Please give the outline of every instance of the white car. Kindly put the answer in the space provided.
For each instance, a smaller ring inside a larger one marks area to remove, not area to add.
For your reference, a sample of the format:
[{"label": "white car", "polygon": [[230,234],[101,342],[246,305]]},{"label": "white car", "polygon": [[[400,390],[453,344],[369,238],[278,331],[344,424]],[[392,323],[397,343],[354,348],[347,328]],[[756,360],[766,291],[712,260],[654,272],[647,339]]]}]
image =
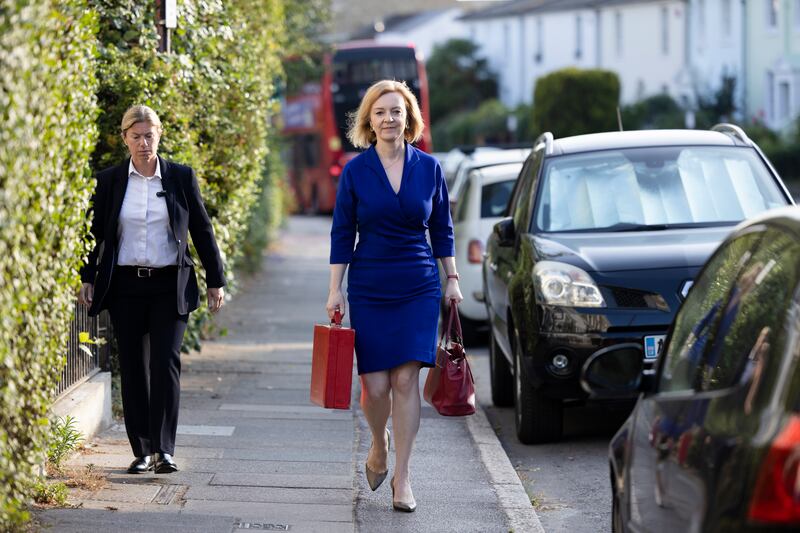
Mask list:
[{"label": "white car", "polygon": [[[459,308],[465,339],[469,342],[475,342],[482,331],[488,330],[486,308],[483,300],[482,265],[486,239],[492,231],[493,226],[504,217],[513,186],[524,163],[520,162],[494,165],[473,169],[465,178],[461,196],[452,212],[453,218],[456,254],[455,259],[460,279],[459,283],[464,299]],[[440,268],[440,274],[444,283],[444,273]]]},{"label": "white car", "polygon": [[461,161],[455,174],[452,183],[448,183],[448,192],[452,211],[467,180],[467,177],[473,169],[506,163],[519,163],[524,162],[531,150],[529,149],[506,149],[502,150],[476,151]]},{"label": "white car", "polygon": [[452,185],[459,167],[462,162],[470,158],[473,154],[490,151],[500,151],[501,149],[497,147],[488,146],[470,147],[459,146],[450,150],[439,160],[445,175],[449,190]]}]

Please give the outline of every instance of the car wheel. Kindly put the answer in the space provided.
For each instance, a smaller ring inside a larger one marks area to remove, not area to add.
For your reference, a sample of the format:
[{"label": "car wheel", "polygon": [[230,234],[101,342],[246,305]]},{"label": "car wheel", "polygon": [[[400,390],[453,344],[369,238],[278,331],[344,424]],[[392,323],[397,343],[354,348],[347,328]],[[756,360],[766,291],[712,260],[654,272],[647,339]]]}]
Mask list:
[{"label": "car wheel", "polygon": [[562,435],[563,407],[561,400],[547,397],[532,388],[526,376],[522,360],[522,351],[519,339],[515,339],[513,350],[515,367],[514,378],[515,421],[517,437],[524,444],[533,444],[557,441],[561,439]]},{"label": "car wheel", "polygon": [[514,383],[510,365],[497,342],[490,325],[489,332],[489,343],[490,377],[492,400],[493,404],[498,407],[511,407],[514,403]]}]

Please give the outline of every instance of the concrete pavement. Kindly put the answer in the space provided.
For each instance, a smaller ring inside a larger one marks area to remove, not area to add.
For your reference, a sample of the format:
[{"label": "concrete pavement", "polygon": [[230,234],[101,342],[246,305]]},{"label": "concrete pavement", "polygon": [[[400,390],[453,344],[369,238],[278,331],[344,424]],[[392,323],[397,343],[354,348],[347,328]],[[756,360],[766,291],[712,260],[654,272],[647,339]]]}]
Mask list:
[{"label": "concrete pavement", "polygon": [[38,511],[39,522],[57,532],[114,531],[228,532],[245,529],[301,532],[446,531],[515,532],[543,531],[528,498],[482,411],[470,418],[442,418],[429,406],[423,408],[421,429],[412,461],[412,481],[419,508],[414,514],[392,512],[389,480],[374,493],[368,489],[362,467],[371,437],[357,402],[359,387],[354,375],[353,408],[349,411],[324,410],[308,403],[312,323],[324,320],[324,303],[327,292],[329,218],[292,218],[287,230],[266,256],[262,273],[244,282],[240,292],[224,309],[219,321],[229,335],[205,344],[202,352],[184,357],[180,421],[175,458],[181,471],[170,475],[128,475],[124,470],[132,459],[122,425],[105,432],[84,452],[71,459],[71,465],[92,464],[107,475],[108,485],[93,492],[73,488],[69,501],[78,508]]}]

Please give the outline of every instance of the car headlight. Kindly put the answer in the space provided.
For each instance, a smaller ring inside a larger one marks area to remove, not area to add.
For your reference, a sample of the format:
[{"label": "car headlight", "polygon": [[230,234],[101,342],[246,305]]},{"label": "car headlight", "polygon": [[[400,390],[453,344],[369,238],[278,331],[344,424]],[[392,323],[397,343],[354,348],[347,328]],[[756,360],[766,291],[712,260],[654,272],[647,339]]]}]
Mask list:
[{"label": "car headlight", "polygon": [[534,281],[538,295],[543,303],[551,305],[558,305],[570,307],[605,307],[606,303],[597,285],[588,273],[577,267],[564,263],[549,261],[542,261],[535,265],[533,271]]}]

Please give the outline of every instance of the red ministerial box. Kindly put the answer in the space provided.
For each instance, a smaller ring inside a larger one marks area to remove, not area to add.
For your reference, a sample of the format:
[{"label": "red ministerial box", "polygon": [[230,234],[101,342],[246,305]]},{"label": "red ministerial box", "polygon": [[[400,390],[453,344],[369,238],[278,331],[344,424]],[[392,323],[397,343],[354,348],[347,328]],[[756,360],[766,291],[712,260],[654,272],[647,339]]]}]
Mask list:
[{"label": "red ministerial box", "polygon": [[341,326],[341,315],[337,313],[333,323],[324,325],[316,324],[314,330],[312,370],[310,398],[312,402],[325,408],[342,409],[350,409],[355,330]]}]

